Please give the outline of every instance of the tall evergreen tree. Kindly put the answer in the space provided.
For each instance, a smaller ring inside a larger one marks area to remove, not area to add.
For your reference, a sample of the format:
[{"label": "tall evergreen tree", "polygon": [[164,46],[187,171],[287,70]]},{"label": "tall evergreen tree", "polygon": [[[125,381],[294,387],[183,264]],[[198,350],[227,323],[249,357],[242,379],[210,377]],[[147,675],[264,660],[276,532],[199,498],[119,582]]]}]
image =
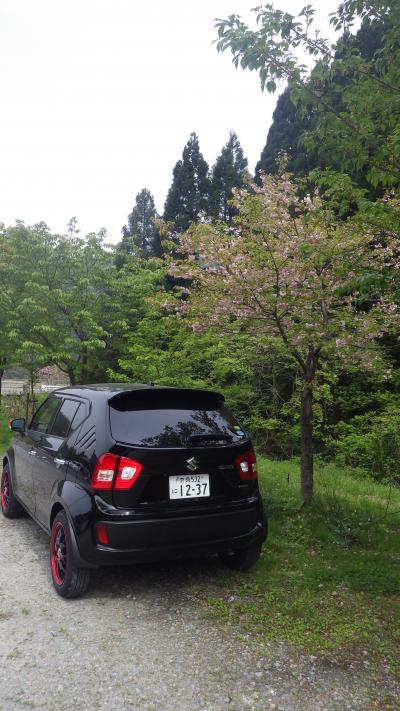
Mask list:
[{"label": "tall evergreen tree", "polygon": [[255,169],[256,181],[260,183],[260,173],[276,174],[279,170],[279,155],[285,153],[288,159],[288,169],[296,175],[303,174],[315,167],[315,158],[299,144],[299,140],[303,133],[310,128],[312,118],[309,113],[302,114],[291,100],[290,92],[287,87],[278,99],[276,107],[273,113],[272,122],[267,136],[267,140]]},{"label": "tall evergreen tree", "polygon": [[242,186],[244,182],[244,172],[248,164],[247,159],[243,156],[243,151],[238,138],[235,132],[231,131],[228,141],[222,150],[212,170],[208,208],[208,213],[212,216],[231,223],[235,211],[234,207],[228,203],[232,197],[232,192],[233,188]]},{"label": "tall evergreen tree", "polygon": [[164,220],[174,222],[177,231],[182,232],[186,230],[190,223],[198,221],[200,212],[206,210],[209,186],[208,171],[208,165],[200,151],[197,134],[192,132],[182,154],[182,159],[177,162],[173,170],[173,180],[166,199],[163,216]]},{"label": "tall evergreen tree", "polygon": [[128,224],[122,228],[123,237],[118,246],[118,252],[116,258],[116,264],[119,269],[125,261],[128,254],[136,254],[143,257],[158,256],[160,253],[160,240],[154,220],[157,216],[154,199],[150,191],[144,188],[136,195],[135,204],[131,212],[128,216]]}]

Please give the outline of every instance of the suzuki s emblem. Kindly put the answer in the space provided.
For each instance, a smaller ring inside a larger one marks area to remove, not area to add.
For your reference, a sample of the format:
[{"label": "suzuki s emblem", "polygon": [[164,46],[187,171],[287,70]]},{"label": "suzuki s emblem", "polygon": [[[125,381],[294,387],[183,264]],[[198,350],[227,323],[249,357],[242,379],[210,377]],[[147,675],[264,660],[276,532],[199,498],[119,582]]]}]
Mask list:
[{"label": "suzuki s emblem", "polygon": [[199,462],[194,458],[196,457],[191,457],[191,458],[187,460],[187,466],[191,471],[195,471],[197,470],[199,466]]}]

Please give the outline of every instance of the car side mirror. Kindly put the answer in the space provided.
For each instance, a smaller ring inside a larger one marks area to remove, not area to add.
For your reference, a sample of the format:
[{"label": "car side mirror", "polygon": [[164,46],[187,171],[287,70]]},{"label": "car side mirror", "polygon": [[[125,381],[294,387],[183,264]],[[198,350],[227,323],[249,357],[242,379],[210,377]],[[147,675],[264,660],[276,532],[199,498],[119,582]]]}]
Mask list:
[{"label": "car side mirror", "polygon": [[12,431],[21,433],[25,432],[26,423],[25,418],[18,418],[10,421],[9,426]]}]

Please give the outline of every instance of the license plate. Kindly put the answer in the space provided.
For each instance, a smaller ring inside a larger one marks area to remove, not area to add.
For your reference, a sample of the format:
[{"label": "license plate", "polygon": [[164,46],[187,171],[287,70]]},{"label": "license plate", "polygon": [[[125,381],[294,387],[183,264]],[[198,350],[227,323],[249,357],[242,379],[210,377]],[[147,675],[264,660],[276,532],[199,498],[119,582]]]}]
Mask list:
[{"label": "license plate", "polygon": [[205,497],[211,496],[210,495],[209,474],[202,474],[198,475],[177,475],[169,477],[169,491],[170,499],[181,499]]}]

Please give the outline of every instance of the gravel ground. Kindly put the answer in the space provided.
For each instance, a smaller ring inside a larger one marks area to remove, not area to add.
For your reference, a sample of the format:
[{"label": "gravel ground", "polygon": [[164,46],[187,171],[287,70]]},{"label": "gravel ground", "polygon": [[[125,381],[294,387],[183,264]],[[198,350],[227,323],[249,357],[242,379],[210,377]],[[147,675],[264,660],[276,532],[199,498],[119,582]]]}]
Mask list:
[{"label": "gravel ground", "polygon": [[65,601],[58,597],[51,584],[48,562],[48,538],[29,518],[10,521],[0,515],[0,708],[9,711],[32,708],[48,711],[80,710],[113,711],[235,711],[279,709],[287,711],[354,710],[372,708],[368,679],[364,674],[321,664],[314,657],[296,655],[278,644],[258,645],[222,625],[216,625],[204,617],[204,609],[195,592],[196,581],[211,579],[218,563],[214,559],[95,571],[88,595],[80,600]]}]

